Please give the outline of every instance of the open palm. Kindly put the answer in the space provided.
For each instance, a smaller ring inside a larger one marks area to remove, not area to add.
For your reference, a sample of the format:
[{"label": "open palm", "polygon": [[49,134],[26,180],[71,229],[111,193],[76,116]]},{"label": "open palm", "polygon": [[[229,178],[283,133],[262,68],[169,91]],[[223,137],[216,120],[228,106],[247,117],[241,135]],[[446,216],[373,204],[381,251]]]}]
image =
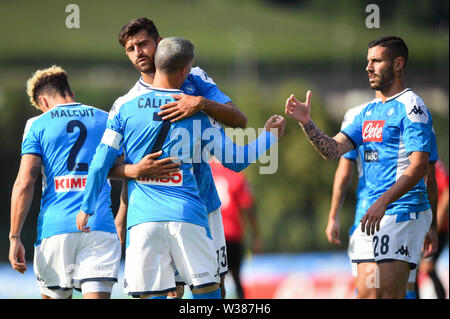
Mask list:
[{"label": "open palm", "polygon": [[297,100],[293,94],[287,99],[285,107],[285,113],[302,124],[306,124],[310,120],[311,106],[311,92],[312,91],[308,90],[306,96],[306,102],[303,103]]}]

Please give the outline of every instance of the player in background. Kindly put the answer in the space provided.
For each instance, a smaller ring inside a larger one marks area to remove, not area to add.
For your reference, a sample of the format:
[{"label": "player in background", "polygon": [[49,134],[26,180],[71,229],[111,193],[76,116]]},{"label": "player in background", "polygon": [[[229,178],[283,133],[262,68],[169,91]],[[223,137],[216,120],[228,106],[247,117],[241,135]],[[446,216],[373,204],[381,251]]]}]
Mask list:
[{"label": "player in background", "polygon": [[[448,243],[448,219],[449,197],[449,177],[447,169],[441,160],[438,160],[432,168],[430,165],[430,171],[429,176],[434,176],[434,179],[437,185],[436,211],[438,236],[438,247],[436,253],[430,257],[422,259],[419,268],[419,274],[426,274],[431,279],[436,295],[438,299],[445,299],[446,295],[445,289],[436,272],[436,263],[443,249]],[[420,298],[418,287],[417,288],[418,298]]]},{"label": "player in background", "polygon": [[225,232],[226,246],[228,261],[228,267],[236,287],[237,296],[240,300],[245,298],[241,282],[240,273],[242,261],[244,254],[244,229],[250,228],[252,237],[251,241],[252,253],[260,253],[262,249],[262,243],[259,230],[255,205],[252,192],[244,174],[233,171],[225,167],[214,158],[210,163],[214,179],[222,204],[221,208],[224,232]]},{"label": "player in background", "polygon": [[[200,111],[204,112],[219,122],[228,126],[245,128],[247,121],[245,115],[236,107],[228,96],[221,92],[213,80],[200,67],[194,67],[181,88],[184,94],[174,94],[175,101],[164,106],[159,114],[165,120],[176,121],[190,116]],[[156,27],[152,21],[146,18],[136,18],[124,25],[119,34],[118,41],[124,48],[127,56],[136,69],[140,72],[141,76],[129,93],[142,91],[152,86],[155,72],[154,55],[158,42],[162,40]],[[220,209],[221,203],[214,184],[209,164],[203,162],[194,164],[194,173],[199,189],[201,197],[207,207],[211,231],[219,261],[221,278],[222,296],[225,297],[224,277],[228,269],[224,234]],[[127,197],[126,182],[122,191],[119,209],[115,219],[121,241],[124,242],[126,227]],[[154,176],[165,167],[156,165],[162,163],[155,160],[159,154],[151,154],[144,158],[142,164],[147,165],[148,169],[147,176]],[[179,296],[183,289],[179,289]],[[163,163],[167,166],[172,164]]]},{"label": "player in background", "polygon": [[[200,154],[199,150],[205,147],[224,162],[233,151],[233,163],[228,163],[242,169],[249,165],[251,158],[258,159],[278,138],[268,131],[272,128],[281,135],[284,128],[284,118],[277,116],[271,117],[266,124],[266,132],[262,134],[254,141],[243,147],[233,144],[231,140],[225,138],[225,133],[215,121],[201,111],[193,116],[171,124],[167,138],[162,146],[163,158],[174,152],[180,157],[181,165],[180,172],[168,180],[137,179],[128,181],[129,203],[127,215],[127,225],[129,236],[125,262],[125,287],[128,294],[145,298],[165,298],[167,292],[175,290],[175,269],[191,288],[195,299],[220,298],[220,293],[217,258],[213,243],[209,235],[209,226],[206,207],[199,195],[195,178],[192,173],[193,154]],[[190,72],[193,61],[193,46],[189,41],[179,38],[168,38],[161,41],[155,55],[156,70],[152,87],[120,98],[111,111],[104,137],[96,152],[88,176],[86,191],[80,213],[77,217],[77,228],[83,231],[95,204],[99,187],[114,163],[114,152],[123,144],[125,155],[124,163],[137,163],[154,144],[163,122],[158,115],[161,106],[175,100],[171,95],[182,93],[179,89]],[[241,158],[239,154],[249,154],[246,158],[248,162],[240,163],[235,159]],[[203,133],[208,130],[208,138],[204,139]]]},{"label": "player in background", "polygon": [[[358,175],[358,179],[356,193],[356,203],[354,221],[349,231],[349,236],[348,253],[351,265],[352,274],[358,298],[375,298],[376,294],[375,289],[365,284],[368,276],[370,276],[375,263],[373,259],[369,260],[359,258],[355,252],[356,241],[355,230],[358,226],[367,209],[367,189],[365,183],[363,165],[363,147],[361,146],[356,149],[349,151],[341,156],[335,173],[332,190],[331,205],[328,218],[328,222],[325,233],[329,242],[337,245],[341,245],[339,215],[346,195],[352,181],[354,168],[356,166]],[[368,103],[366,103],[349,109],[345,114],[341,127],[343,130]],[[372,246],[370,242],[367,249],[372,250]],[[377,93],[375,98],[379,98],[379,93]],[[370,103],[376,100],[372,100]]]},{"label": "player in background", "polygon": [[27,83],[27,92],[32,105],[44,113],[27,121],[22,144],[22,154],[19,171],[12,190],[11,207],[10,249],[9,259],[13,268],[23,274],[26,270],[25,250],[20,240],[21,229],[29,211],[33,196],[34,185],[40,171],[42,172],[42,195],[40,211],[37,223],[37,239],[34,246],[34,268],[42,298],[72,298],[72,288],[80,289],[84,298],[109,298],[113,285],[117,280],[121,254],[120,244],[117,235],[112,212],[110,195],[111,187],[107,179],[101,185],[99,199],[95,208],[96,216],[88,222],[92,233],[87,234],[79,231],[75,224],[77,214],[80,208],[89,165],[106,127],[107,113],[94,107],[84,105],[75,101],[67,79],[67,73],[59,67],[53,66],[47,69],[36,71]]},{"label": "player in background", "polygon": [[353,122],[335,136],[330,137],[320,130],[310,118],[311,106],[311,91],[306,93],[306,102],[302,103],[292,95],[286,100],[285,113],[297,120],[310,141],[319,153],[326,159],[334,159],[359,146],[364,145],[364,170],[368,192],[369,207],[361,222],[359,230],[367,234],[368,238],[373,244],[373,252],[377,266],[378,281],[376,286],[377,298],[405,298],[410,269],[414,269],[420,260],[421,250],[425,242],[425,257],[433,254],[436,249],[437,239],[436,227],[428,199],[424,178],[428,169],[432,123],[431,116],[421,98],[405,86],[403,72],[408,59],[408,50],[403,40],[397,37],[382,37],[369,43],[366,70],[369,76],[370,88],[381,92],[381,101],[368,104],[355,118]]}]

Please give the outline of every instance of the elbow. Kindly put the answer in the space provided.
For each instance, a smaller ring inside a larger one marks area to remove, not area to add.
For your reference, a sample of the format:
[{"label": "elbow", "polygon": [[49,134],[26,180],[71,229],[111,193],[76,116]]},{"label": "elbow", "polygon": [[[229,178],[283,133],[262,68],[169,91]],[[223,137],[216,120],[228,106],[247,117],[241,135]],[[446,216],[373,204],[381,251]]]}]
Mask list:
[{"label": "elbow", "polygon": [[17,191],[23,193],[29,193],[33,191],[34,189],[34,180],[25,180],[17,179],[14,184],[13,188]]}]

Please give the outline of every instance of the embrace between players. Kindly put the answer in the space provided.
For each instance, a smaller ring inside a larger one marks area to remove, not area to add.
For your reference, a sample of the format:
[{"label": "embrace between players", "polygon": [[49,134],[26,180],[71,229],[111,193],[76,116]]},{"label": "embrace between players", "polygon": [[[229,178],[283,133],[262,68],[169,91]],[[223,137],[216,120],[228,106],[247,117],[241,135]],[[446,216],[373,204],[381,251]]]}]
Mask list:
[{"label": "embrace between players", "polygon": [[[200,68],[194,66],[194,45],[186,39],[173,37],[162,39],[152,21],[140,17],[127,23],[120,32],[119,41],[129,59],[141,74],[141,78],[127,94],[117,99],[109,114],[96,108],[75,102],[65,71],[57,67],[37,71],[27,83],[27,92],[33,105],[44,113],[27,121],[22,146],[22,157],[11,200],[10,259],[13,268],[20,272],[26,271],[25,250],[20,240],[20,233],[33,197],[33,186],[41,170],[43,177],[43,188],[33,266],[43,298],[71,298],[73,288],[81,290],[84,298],[110,298],[113,285],[117,280],[121,256],[121,243],[126,245],[124,280],[125,293],[142,298],[182,298],[184,285],[188,285],[196,299],[219,299],[225,297],[224,276],[227,271],[225,244],[219,199],[208,162],[208,156],[213,155],[226,167],[236,171],[244,169],[263,155],[283,134],[286,122],[282,116],[274,115],[267,120],[264,132],[246,146],[239,146],[227,137],[220,123],[233,127],[246,127],[246,117]],[[421,247],[432,220],[423,178],[427,170],[431,128],[431,117],[421,99],[410,90],[403,87],[403,69],[408,59],[390,48],[402,39],[385,37],[369,48],[367,69],[371,88],[381,92],[381,101],[367,105],[354,122],[332,138],[320,131],[310,119],[311,92],[307,93],[306,103],[299,102],[293,95],[286,100],[285,113],[297,120],[316,149],[326,158],[335,158],[360,145],[367,149],[368,161],[364,165],[369,187],[368,201],[372,204],[361,221],[361,229],[381,251],[376,260],[380,271],[380,285],[377,296],[383,298],[402,298],[410,268],[417,264]],[[124,179],[119,210],[114,220],[111,208],[111,188],[108,178]],[[409,256],[394,254],[398,245],[408,248]],[[435,240],[431,231],[430,240]]]}]

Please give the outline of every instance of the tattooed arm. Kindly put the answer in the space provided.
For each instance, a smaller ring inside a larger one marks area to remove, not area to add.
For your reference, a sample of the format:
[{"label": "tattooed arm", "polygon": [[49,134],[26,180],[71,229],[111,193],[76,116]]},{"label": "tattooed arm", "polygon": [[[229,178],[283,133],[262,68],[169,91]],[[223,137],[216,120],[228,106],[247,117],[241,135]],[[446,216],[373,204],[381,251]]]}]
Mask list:
[{"label": "tattooed arm", "polygon": [[11,199],[11,215],[9,239],[10,239],[10,246],[9,259],[13,268],[22,273],[26,272],[25,250],[20,240],[20,234],[25,220],[30,208],[32,202],[34,190],[34,185],[36,180],[39,175],[41,164],[41,159],[39,156],[28,154],[22,155],[22,157],[18,174],[13,187]]},{"label": "tattooed arm", "polygon": [[308,91],[306,97],[306,102],[302,103],[295,98],[293,94],[286,100],[285,113],[294,119],[298,121],[303,130],[312,144],[324,159],[335,159],[354,148],[352,143],[349,138],[342,133],[339,133],[332,138],[319,129],[310,118],[311,106],[311,91]]}]

